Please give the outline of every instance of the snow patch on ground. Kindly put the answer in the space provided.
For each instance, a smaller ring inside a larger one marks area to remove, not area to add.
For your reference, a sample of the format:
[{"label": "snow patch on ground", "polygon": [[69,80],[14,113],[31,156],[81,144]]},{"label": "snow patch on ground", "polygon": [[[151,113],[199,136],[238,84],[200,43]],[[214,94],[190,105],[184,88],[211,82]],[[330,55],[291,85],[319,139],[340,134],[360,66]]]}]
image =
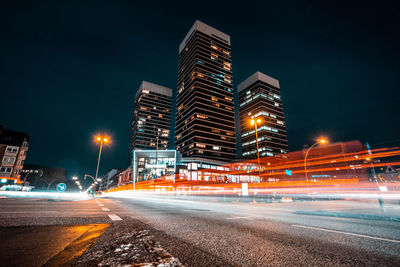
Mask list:
[{"label": "snow patch on ground", "polygon": [[137,267],[178,267],[185,266],[176,258],[169,254],[166,250],[161,247],[152,234],[152,229],[146,229],[146,225],[135,222],[124,221],[113,224],[97,242],[94,246],[84,253],[80,259],[76,262],[75,266],[117,266],[126,267],[130,266]]}]

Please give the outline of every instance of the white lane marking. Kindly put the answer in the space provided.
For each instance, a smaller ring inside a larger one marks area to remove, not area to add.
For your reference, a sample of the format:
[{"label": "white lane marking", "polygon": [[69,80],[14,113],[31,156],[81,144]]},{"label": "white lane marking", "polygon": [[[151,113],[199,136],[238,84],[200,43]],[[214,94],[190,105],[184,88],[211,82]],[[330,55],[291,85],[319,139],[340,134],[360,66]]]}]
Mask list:
[{"label": "white lane marking", "polygon": [[103,211],[111,211],[107,208],[102,208]]},{"label": "white lane marking", "polygon": [[97,204],[101,207],[105,205],[104,204],[99,203]]},{"label": "white lane marking", "polygon": [[120,217],[115,214],[108,214],[108,216],[109,216],[111,220],[116,221],[122,220]]},{"label": "white lane marking", "polygon": [[253,218],[246,216],[242,216],[244,217],[231,217],[227,218],[228,220],[237,219],[246,219],[253,220]]},{"label": "white lane marking", "polygon": [[339,231],[326,229],[314,227],[305,226],[301,225],[291,225],[291,226],[303,228],[316,230],[342,234],[347,235],[355,236],[359,237],[363,237],[372,239],[386,241],[396,243],[400,243],[400,240],[387,239],[385,238],[371,236],[346,232]]}]

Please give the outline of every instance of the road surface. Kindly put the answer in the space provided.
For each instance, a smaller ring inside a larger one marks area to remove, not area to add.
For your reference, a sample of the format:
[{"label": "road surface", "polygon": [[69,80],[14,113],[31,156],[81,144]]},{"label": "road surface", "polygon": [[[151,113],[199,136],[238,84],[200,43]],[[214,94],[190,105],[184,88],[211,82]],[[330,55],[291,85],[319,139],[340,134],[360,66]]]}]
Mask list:
[{"label": "road surface", "polygon": [[[379,214],[379,207],[376,202],[328,201],[277,203],[262,204],[256,203],[235,203],[195,201],[147,195],[141,195],[134,198],[109,198],[80,201],[49,201],[45,199],[0,199],[0,224],[5,230],[7,226],[97,224],[115,224],[137,220],[143,222],[154,230],[153,234],[163,248],[187,266],[367,266],[400,266],[400,222],[396,221],[320,216],[315,211],[343,212],[355,214],[373,212]],[[400,206],[388,206],[391,215],[400,215]]]}]

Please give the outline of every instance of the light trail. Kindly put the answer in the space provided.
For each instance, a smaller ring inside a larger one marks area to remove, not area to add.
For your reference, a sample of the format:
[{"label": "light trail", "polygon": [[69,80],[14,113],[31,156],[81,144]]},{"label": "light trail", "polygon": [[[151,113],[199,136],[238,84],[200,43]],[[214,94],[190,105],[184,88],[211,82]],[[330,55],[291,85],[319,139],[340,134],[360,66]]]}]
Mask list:
[{"label": "light trail", "polygon": [[[230,196],[266,198],[274,199],[281,198],[313,198],[342,199],[351,198],[360,199],[364,198],[368,199],[377,198],[378,193],[384,199],[391,199],[396,200],[400,199],[400,173],[390,181],[376,183],[370,172],[371,168],[382,168],[395,165],[400,165],[400,161],[391,161],[381,162],[382,159],[400,155],[399,147],[391,148],[381,148],[372,150],[372,154],[363,149],[356,151],[352,148],[356,145],[361,148],[361,144],[353,141],[334,145],[335,149],[324,152],[317,149],[309,155],[307,169],[310,179],[305,180],[304,173],[304,151],[298,151],[285,154],[278,158],[261,158],[261,167],[260,176],[257,168],[258,164],[255,159],[220,166],[216,169],[205,169],[189,172],[184,175],[178,174],[174,177],[164,177],[151,180],[136,182],[135,193],[142,192],[158,194],[213,196]],[[127,184],[109,190],[103,194],[108,195],[111,193],[126,192],[132,194],[133,188],[132,184]],[[338,147],[345,151],[347,153],[338,153]],[[245,191],[242,184],[247,184]],[[380,180],[384,180],[378,175]]]},{"label": "light trail", "polygon": [[85,193],[75,193],[47,192],[31,192],[11,191],[0,191],[0,196],[11,197],[16,197],[37,198],[55,198],[76,199],[81,199],[81,200],[85,199],[89,199],[89,196]]}]

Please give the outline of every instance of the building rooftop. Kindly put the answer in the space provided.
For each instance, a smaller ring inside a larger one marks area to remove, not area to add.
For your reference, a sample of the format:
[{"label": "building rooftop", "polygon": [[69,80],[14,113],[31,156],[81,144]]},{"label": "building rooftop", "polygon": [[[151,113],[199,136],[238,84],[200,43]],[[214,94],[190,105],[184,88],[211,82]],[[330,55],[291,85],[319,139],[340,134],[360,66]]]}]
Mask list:
[{"label": "building rooftop", "polygon": [[14,131],[5,129],[0,124],[0,144],[2,144],[14,146],[22,146],[23,143],[25,139],[28,141],[29,141],[30,137],[28,134],[21,132]]},{"label": "building rooftop", "polygon": [[138,94],[144,90],[147,90],[152,92],[157,93],[171,97],[172,97],[172,89],[167,87],[161,86],[150,82],[144,81],[143,80],[139,88],[139,89],[136,94],[136,98],[138,95]]},{"label": "building rooftop", "polygon": [[246,79],[237,86],[239,92],[246,88],[247,88],[252,84],[257,81],[262,81],[277,88],[280,88],[279,81],[269,76],[258,71]]},{"label": "building rooftop", "polygon": [[179,53],[182,51],[186,44],[186,43],[191,35],[194,31],[199,31],[205,34],[216,38],[229,45],[231,44],[230,41],[230,36],[206,24],[198,20],[197,19],[183,40],[179,46]]}]

